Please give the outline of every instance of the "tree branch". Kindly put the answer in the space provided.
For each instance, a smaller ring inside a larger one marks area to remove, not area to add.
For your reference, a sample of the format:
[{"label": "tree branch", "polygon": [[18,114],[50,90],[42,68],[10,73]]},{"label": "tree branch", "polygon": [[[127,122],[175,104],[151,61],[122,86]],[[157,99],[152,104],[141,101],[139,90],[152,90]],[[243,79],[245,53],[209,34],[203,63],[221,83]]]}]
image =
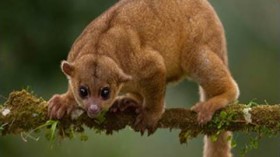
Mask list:
[{"label": "tree branch", "polygon": [[[254,102],[247,105],[239,104],[233,104],[217,112],[214,116],[211,122],[203,126],[199,125],[196,120],[196,113],[188,109],[176,108],[166,110],[158,124],[158,128],[181,129],[180,140],[183,144],[189,138],[195,137],[200,134],[214,135],[222,131],[228,130],[231,131],[242,131],[262,133],[264,132],[272,134],[280,132],[280,105],[258,105],[254,106]],[[10,93],[9,97],[4,105],[0,106],[0,125],[2,130],[1,132],[2,136],[8,134],[18,134],[22,132],[27,132],[43,126],[49,119],[47,115],[47,102],[42,98],[38,98],[31,93],[25,90],[17,91]],[[133,127],[133,125],[136,115],[133,111],[127,111],[116,113],[106,113],[103,120],[101,116],[97,119],[89,119],[86,114],[83,114],[76,119],[71,119],[69,116],[59,121],[57,128],[59,134],[65,137],[70,137],[72,132],[81,132],[84,130],[84,126],[106,132],[107,134],[111,134],[115,131],[121,130],[127,126]]]}]

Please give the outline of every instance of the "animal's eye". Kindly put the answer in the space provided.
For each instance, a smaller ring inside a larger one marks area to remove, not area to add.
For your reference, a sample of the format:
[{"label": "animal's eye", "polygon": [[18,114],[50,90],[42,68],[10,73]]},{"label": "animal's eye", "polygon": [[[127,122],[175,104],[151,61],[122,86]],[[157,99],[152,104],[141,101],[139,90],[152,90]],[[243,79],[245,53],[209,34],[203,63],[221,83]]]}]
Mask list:
[{"label": "animal's eye", "polygon": [[87,87],[83,86],[80,86],[79,90],[79,94],[81,98],[85,98],[89,95],[89,91]]},{"label": "animal's eye", "polygon": [[100,92],[100,96],[105,100],[107,100],[110,96],[110,88],[108,87],[103,87],[105,88],[101,88]]}]

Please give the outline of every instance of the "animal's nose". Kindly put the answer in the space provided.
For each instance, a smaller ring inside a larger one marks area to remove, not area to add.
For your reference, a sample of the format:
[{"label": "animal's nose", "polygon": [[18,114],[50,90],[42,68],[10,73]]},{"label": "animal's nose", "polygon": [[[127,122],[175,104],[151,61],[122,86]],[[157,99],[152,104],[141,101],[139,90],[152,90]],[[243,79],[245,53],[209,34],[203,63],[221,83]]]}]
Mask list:
[{"label": "animal's nose", "polygon": [[93,104],[89,106],[87,113],[90,118],[94,118],[98,115],[100,111],[100,107],[97,105]]},{"label": "animal's nose", "polygon": [[99,107],[96,105],[91,105],[89,109],[89,111],[93,113],[97,113],[99,111]]}]

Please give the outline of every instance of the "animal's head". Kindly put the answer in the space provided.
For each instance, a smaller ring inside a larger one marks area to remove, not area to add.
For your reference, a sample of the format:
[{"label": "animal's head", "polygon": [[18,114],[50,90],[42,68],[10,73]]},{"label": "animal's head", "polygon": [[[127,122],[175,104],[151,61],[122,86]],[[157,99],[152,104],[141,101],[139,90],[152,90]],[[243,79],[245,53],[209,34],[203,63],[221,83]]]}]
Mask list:
[{"label": "animal's head", "polygon": [[63,72],[69,80],[69,85],[78,104],[81,107],[86,111],[89,117],[93,118],[97,116],[101,111],[108,110],[112,105],[121,88],[122,84],[132,79],[130,75],[125,74],[121,68],[110,58],[105,56],[100,56],[86,55],[70,63],[64,60],[61,64],[61,68]]}]

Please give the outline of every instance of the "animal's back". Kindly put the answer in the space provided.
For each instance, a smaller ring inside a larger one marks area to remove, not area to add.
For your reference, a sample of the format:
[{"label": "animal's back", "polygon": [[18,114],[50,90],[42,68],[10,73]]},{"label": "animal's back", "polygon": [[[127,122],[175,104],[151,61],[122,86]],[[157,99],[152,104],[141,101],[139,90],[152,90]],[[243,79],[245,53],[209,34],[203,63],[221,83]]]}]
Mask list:
[{"label": "animal's back", "polygon": [[115,12],[116,14],[113,21],[116,25],[122,25],[125,27],[129,26],[136,30],[142,47],[149,47],[155,50],[163,56],[166,65],[167,73],[170,80],[177,80],[181,75],[183,70],[181,66],[182,58],[182,53],[190,53],[207,44],[210,48],[215,53],[226,63],[226,51],[223,27],[218,18],[214,10],[207,0],[128,0],[124,1],[125,3]]}]

